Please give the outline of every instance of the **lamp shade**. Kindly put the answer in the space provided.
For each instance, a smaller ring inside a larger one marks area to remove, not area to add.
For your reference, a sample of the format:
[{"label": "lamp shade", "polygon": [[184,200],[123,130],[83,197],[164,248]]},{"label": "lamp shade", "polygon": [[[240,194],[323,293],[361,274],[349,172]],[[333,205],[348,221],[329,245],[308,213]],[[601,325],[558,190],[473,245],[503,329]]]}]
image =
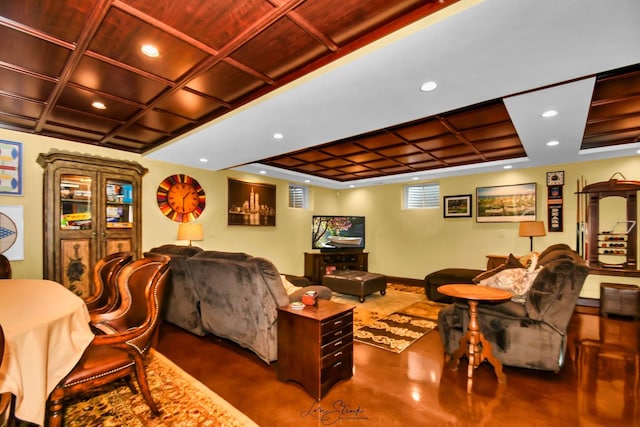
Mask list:
[{"label": "lamp shade", "polygon": [[546,235],[544,223],[543,221],[526,221],[524,222],[520,222],[519,227],[519,237],[537,237]]},{"label": "lamp shade", "polygon": [[180,223],[178,230],[178,240],[189,240],[191,246],[191,241],[195,240],[198,241],[203,240],[203,229],[202,224],[196,223]]}]

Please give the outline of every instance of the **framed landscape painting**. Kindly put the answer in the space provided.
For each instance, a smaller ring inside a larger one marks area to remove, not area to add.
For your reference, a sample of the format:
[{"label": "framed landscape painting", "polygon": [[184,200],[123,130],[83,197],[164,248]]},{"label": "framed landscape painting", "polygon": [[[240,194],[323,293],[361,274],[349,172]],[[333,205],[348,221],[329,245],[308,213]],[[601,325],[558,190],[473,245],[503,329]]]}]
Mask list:
[{"label": "framed landscape painting", "polygon": [[532,221],[536,219],[536,183],[522,184],[476,188],[476,222],[511,222]]},{"label": "framed landscape painting", "polygon": [[468,195],[444,196],[443,199],[443,214],[444,218],[467,217],[472,217],[472,195]]}]

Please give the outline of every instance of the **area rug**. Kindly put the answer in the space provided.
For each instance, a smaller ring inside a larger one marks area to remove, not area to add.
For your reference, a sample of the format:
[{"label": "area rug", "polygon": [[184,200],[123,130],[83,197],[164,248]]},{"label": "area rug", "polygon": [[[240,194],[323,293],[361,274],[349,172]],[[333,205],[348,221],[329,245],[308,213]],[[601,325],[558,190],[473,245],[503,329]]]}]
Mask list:
[{"label": "area rug", "polygon": [[385,296],[378,293],[367,296],[364,303],[360,303],[357,297],[342,294],[334,293],[332,300],[354,306],[354,340],[360,342],[393,352],[400,353],[421,337],[427,334],[437,326],[438,311],[445,305],[427,300],[423,288],[402,285],[388,284]]},{"label": "area rug", "polygon": [[394,288],[388,285],[385,296],[377,292],[367,296],[364,302],[360,303],[358,297],[337,293],[333,293],[332,300],[334,301],[354,306],[354,329],[358,329],[394,312],[398,311],[422,300],[426,299],[424,292],[421,293],[401,291]]},{"label": "area rug", "polygon": [[151,350],[146,362],[147,377],[153,398],[162,413],[156,418],[152,415],[141,393],[132,394],[125,382],[117,382],[84,394],[74,401],[70,400],[65,409],[65,426],[101,426],[106,427],[125,426],[129,427],[146,426],[258,426],[253,421],[219,396],[185,372],[157,351]]},{"label": "area rug", "polygon": [[354,331],[354,340],[396,353],[400,353],[420,338],[434,329],[437,325],[437,320],[433,320],[409,314],[396,312]]}]

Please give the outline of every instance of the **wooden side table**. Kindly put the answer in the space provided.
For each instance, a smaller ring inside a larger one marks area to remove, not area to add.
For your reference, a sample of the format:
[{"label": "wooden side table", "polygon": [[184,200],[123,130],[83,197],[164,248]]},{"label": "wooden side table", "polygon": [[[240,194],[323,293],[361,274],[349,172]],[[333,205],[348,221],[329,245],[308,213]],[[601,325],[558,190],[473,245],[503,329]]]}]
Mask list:
[{"label": "wooden side table", "polygon": [[466,333],[461,337],[459,347],[452,357],[453,369],[457,370],[460,358],[466,355],[468,359],[467,380],[467,393],[471,393],[473,380],[473,371],[486,359],[493,367],[499,382],[502,383],[506,382],[506,377],[502,369],[502,363],[493,355],[491,343],[487,341],[483,334],[479,328],[477,306],[480,301],[489,301],[496,302],[510,299],[512,296],[509,291],[484,286],[464,284],[450,284],[438,287],[438,292],[456,298],[467,300],[469,304],[470,312],[470,320]]},{"label": "wooden side table", "polygon": [[278,307],[278,379],[282,381],[292,380],[300,383],[311,396],[317,400],[322,399],[333,384],[342,379],[349,379],[353,374],[353,306],[338,303],[328,300],[318,299],[316,305],[297,309],[288,306]]}]

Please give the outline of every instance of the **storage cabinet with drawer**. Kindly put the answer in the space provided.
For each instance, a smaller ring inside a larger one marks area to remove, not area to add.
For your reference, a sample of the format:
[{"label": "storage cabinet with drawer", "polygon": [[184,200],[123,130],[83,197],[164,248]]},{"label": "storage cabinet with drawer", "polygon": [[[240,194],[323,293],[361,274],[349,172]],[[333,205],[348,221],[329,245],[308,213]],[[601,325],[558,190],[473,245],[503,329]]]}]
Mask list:
[{"label": "storage cabinet with drawer", "polygon": [[337,303],[332,301],[319,299],[316,305],[297,309],[287,306],[278,308],[278,379],[282,381],[294,381],[300,383],[311,396],[317,400],[322,399],[333,384],[340,380],[350,378],[353,374],[353,306]]}]

